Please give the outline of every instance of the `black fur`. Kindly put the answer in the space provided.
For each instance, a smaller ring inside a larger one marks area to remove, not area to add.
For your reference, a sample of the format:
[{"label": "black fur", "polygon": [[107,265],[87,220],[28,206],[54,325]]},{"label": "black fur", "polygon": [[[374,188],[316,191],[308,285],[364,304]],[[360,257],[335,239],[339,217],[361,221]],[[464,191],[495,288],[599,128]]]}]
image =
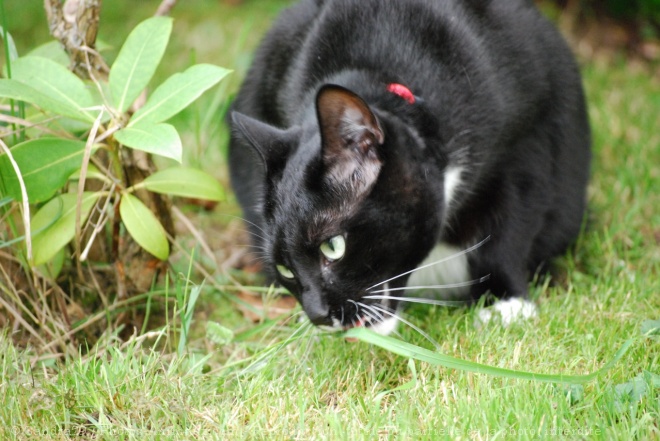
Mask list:
[{"label": "black fur", "polygon": [[[267,269],[296,296],[315,324],[331,324],[333,317],[347,327],[357,322],[350,300],[360,300],[368,287],[419,266],[436,243],[443,242],[465,248],[489,236],[489,242],[469,255],[470,272],[475,278],[490,274],[488,282],[471,287],[472,299],[488,291],[498,297],[526,297],[528,277],[549,259],[565,251],[579,232],[584,213],[590,157],[590,135],[580,78],[573,56],[556,30],[541,16],[530,0],[306,0],[284,11],[264,40],[235,102],[230,157],[232,184],[259,246],[267,247]],[[331,263],[319,251],[320,243],[339,233],[346,236],[346,255]],[[462,167],[461,182],[451,203],[444,201],[444,172],[451,167]],[[413,105],[385,89],[390,82],[406,85],[418,99]],[[289,267],[295,274],[293,281],[276,275],[275,264]],[[405,285],[407,276],[390,283],[391,288]]]}]

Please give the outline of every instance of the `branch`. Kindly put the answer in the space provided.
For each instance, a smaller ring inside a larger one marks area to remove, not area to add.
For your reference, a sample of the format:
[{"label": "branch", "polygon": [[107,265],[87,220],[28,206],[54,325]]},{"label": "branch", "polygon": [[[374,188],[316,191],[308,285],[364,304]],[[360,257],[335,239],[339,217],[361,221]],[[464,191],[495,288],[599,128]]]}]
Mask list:
[{"label": "branch", "polygon": [[102,0],[65,0],[63,5],[60,0],[44,0],[44,6],[48,18],[50,33],[63,44],[64,48],[69,55],[71,62],[70,69],[81,78],[89,78],[91,74],[104,79],[108,74],[108,67],[100,55],[95,49],[95,43],[98,30],[100,9]]},{"label": "branch", "polygon": [[169,15],[170,12],[176,4],[178,0],[162,0],[162,1],[154,15],[157,16],[164,16]]}]

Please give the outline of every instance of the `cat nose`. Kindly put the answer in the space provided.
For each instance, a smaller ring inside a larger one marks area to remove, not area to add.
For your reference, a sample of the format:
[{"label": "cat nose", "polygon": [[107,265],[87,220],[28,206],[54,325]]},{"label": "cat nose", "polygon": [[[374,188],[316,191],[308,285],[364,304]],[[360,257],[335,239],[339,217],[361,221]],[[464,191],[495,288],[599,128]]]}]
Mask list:
[{"label": "cat nose", "polygon": [[326,325],[331,325],[332,323],[330,316],[329,306],[318,296],[314,295],[303,295],[302,304],[303,309],[310,320],[315,326]]}]

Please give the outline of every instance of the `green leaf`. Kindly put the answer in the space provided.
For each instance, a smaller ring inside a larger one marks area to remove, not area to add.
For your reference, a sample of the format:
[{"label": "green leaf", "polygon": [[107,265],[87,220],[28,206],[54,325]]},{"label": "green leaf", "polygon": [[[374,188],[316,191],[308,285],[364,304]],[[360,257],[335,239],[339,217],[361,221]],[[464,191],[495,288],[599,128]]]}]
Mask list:
[{"label": "green leaf", "polygon": [[128,109],[142,91],[148,84],[161,60],[168,42],[172,28],[172,19],[168,17],[153,17],[138,24],[128,37],[121,49],[110,71],[109,78],[110,89],[116,109],[123,113]]},{"label": "green leaf", "polygon": [[7,46],[9,54],[9,58],[10,62],[18,58],[18,54],[16,46],[12,37],[10,33],[5,31],[5,29],[0,25],[0,36],[3,40],[6,38],[5,46]]},{"label": "green leaf", "polygon": [[38,266],[40,272],[50,278],[54,280],[58,277],[62,270],[64,266],[65,260],[67,260],[67,256],[64,247],[56,253],[50,261],[42,265]]},{"label": "green leaf", "polygon": [[185,347],[188,341],[190,326],[192,322],[195,305],[201,293],[202,286],[195,286],[191,288],[185,307],[185,313],[183,309],[180,311],[181,317],[181,325],[179,342],[178,347],[178,353],[180,356],[184,354]]},{"label": "green leaf", "polygon": [[154,192],[179,196],[219,201],[224,199],[224,195],[223,188],[216,179],[201,170],[185,167],[171,167],[155,173],[146,178],[139,186]]},{"label": "green leaf", "polygon": [[206,338],[216,344],[220,346],[224,346],[232,342],[234,338],[234,333],[229,329],[223,326],[216,322],[208,321],[206,324]]},{"label": "green leaf", "polygon": [[95,117],[91,111],[84,109],[93,106],[92,95],[83,81],[64,66],[51,59],[37,56],[26,56],[16,59],[12,64],[12,78],[59,102],[65,103],[94,121]]},{"label": "green leaf", "polygon": [[[18,144],[11,149],[11,153],[19,167],[27,190],[29,201],[33,203],[48,200],[63,186],[71,174],[81,167],[86,142],[56,138],[39,138]],[[0,179],[3,183],[7,195],[11,196],[17,201],[22,201],[22,197],[18,178],[6,154],[2,153],[0,157]]]},{"label": "green leaf", "polygon": [[190,67],[182,73],[174,74],[158,87],[150,96],[144,106],[135,113],[128,124],[129,127],[139,123],[157,123],[165,121],[185,108],[207,90],[224,78],[230,71],[223,68],[207,64],[199,64]]},{"label": "green leaf", "polygon": [[122,221],[129,233],[140,246],[160,260],[167,260],[169,253],[169,245],[164,228],[152,212],[136,197],[130,194],[123,194],[120,205],[120,214]]},{"label": "green leaf", "polygon": [[52,40],[48,42],[40,45],[36,47],[26,54],[26,57],[31,56],[47,58],[56,62],[64,67],[68,67],[70,62],[68,57],[61,43],[55,40]]},{"label": "green leaf", "polygon": [[[14,201],[13,197],[9,196],[5,196],[5,197],[0,198],[0,208],[1,208],[5,205],[7,205],[13,202]],[[2,176],[1,174],[0,177]]]},{"label": "green leaf", "polygon": [[[31,236],[33,237],[45,230],[55,223],[61,216],[61,209],[56,213],[54,213],[49,223],[45,224],[41,222],[37,224],[37,228],[32,222],[31,229]],[[18,243],[24,241],[26,235],[22,235],[12,239],[8,241],[2,241],[0,238],[0,249],[13,245],[14,243]],[[0,208],[4,205],[6,201],[11,202],[14,200],[11,197],[0,199]]]},{"label": "green leaf", "polygon": [[597,371],[584,375],[540,374],[513,370],[485,365],[453,357],[410,344],[394,338],[380,335],[364,327],[357,327],[349,330],[341,335],[346,338],[356,338],[365,342],[378,346],[391,352],[405,357],[423,361],[436,366],[443,366],[447,368],[502,377],[556,383],[579,384],[591,381],[610,368],[622,358],[632,344],[633,340],[627,340],[615,355],[614,358]]},{"label": "green leaf", "polygon": [[645,397],[660,387],[660,375],[645,370],[642,374],[639,374],[629,381],[625,383],[619,384],[614,386],[614,402],[615,410],[619,413],[625,412],[628,409],[634,409],[637,404]]},{"label": "green leaf", "polygon": [[641,333],[646,336],[653,339],[660,339],[660,320],[645,320],[641,326]]},{"label": "green leaf", "polygon": [[173,159],[179,162],[182,160],[182,143],[177,131],[173,126],[163,123],[158,124],[148,124],[130,127],[117,131],[114,135],[116,140],[126,146],[154,154]]},{"label": "green leaf", "polygon": [[43,93],[28,85],[13,79],[0,79],[0,98],[7,98],[26,102],[34,105],[44,110],[52,112],[58,115],[63,116],[90,123],[93,123],[95,119],[91,114],[82,111],[76,106],[71,104],[67,101],[59,101]]},{"label": "green leaf", "polygon": [[[44,205],[33,217],[31,223],[32,230],[36,232],[32,234],[33,265],[40,265],[49,261],[68,243],[74,238],[76,213],[77,194],[67,193],[53,199]],[[81,220],[84,221],[88,216],[92,208],[99,197],[98,193],[84,192],[81,203]]]}]

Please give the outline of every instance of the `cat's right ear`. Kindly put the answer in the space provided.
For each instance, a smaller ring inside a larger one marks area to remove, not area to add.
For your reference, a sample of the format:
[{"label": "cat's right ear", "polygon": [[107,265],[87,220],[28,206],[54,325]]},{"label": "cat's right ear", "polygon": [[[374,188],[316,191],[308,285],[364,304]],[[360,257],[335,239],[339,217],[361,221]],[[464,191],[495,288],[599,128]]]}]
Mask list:
[{"label": "cat's right ear", "polygon": [[376,116],[365,101],[355,93],[338,85],[327,84],[320,88],[316,98],[316,106],[317,116],[321,133],[321,143],[323,163],[326,169],[327,180],[332,184],[348,185],[355,190],[356,196],[365,194],[374,184],[379,174],[382,163],[377,152],[379,146],[384,143],[384,133]]},{"label": "cat's right ear", "polygon": [[267,124],[239,112],[233,111],[231,115],[234,132],[237,136],[243,138],[256,152],[268,174],[272,175],[283,169],[290,154],[299,137],[299,130],[295,128],[287,130],[283,130]]}]

